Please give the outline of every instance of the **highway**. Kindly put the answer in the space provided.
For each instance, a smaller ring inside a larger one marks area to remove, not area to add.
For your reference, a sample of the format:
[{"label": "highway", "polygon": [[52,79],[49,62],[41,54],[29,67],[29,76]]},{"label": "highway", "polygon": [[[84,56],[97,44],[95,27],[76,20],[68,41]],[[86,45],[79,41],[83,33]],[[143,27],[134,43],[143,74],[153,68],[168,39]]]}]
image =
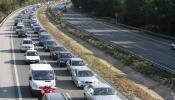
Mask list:
[{"label": "highway", "polygon": [[[20,44],[23,38],[19,38],[16,33],[15,35],[14,26],[14,20],[15,16],[21,11],[17,11],[19,12],[16,12],[8,18],[0,28],[0,41],[1,39],[0,46],[1,46],[0,51],[0,63],[1,67],[0,74],[0,100],[16,100],[18,97],[18,100],[37,100],[37,98],[32,97],[30,91],[28,81],[29,65],[26,65],[25,62],[24,57],[24,53],[20,53]],[[66,68],[61,68],[57,67],[56,61],[51,60],[49,56],[50,52],[45,52],[41,46],[35,46],[38,51],[41,58],[41,63],[47,63],[51,64],[55,71],[57,82],[56,80],[56,84],[58,92],[62,92],[73,100],[80,100],[84,99],[83,94],[83,90],[76,87],[74,83],[73,84],[72,79]],[[32,38],[36,43],[38,39],[37,34],[31,34],[32,32],[31,28],[28,26],[27,28],[30,33],[31,38]]]},{"label": "highway", "polygon": [[[17,11],[8,17],[0,27],[0,63],[1,67],[0,74],[0,100],[37,100],[37,97],[33,97],[30,92],[28,80],[29,76],[29,65],[26,64],[25,61],[24,53],[20,53],[20,45],[22,40],[23,39],[18,37],[15,30],[14,21],[15,17],[23,10],[29,8],[27,7],[21,10]],[[51,65],[54,69],[54,71],[56,75],[56,85],[57,91],[62,93],[72,100],[84,100],[83,89],[79,88],[78,89],[74,83],[73,83],[71,75],[70,75],[65,67],[58,67],[55,60],[50,59],[50,53],[44,51],[42,46],[36,45],[35,49],[37,50],[39,54],[41,59],[40,63],[47,63]],[[24,18],[23,21],[29,33],[28,36],[32,38],[32,39],[37,45],[38,41],[38,36],[37,34],[33,34],[33,30],[29,24],[29,20],[27,20]],[[123,94],[119,94],[123,100],[127,99],[121,95]],[[99,77],[98,77],[100,80],[104,82],[104,80]],[[25,14],[23,17],[26,17]]]},{"label": "highway", "polygon": [[143,34],[143,32],[137,30],[133,30],[118,26],[114,26],[108,23],[95,20],[95,19],[87,17],[79,13],[72,10],[73,9],[68,9],[68,11],[61,18],[65,20],[73,26],[79,29],[88,33],[93,36],[106,42],[110,43],[115,46],[119,47],[139,57],[143,58],[156,64],[156,65],[160,65],[161,67],[165,67],[165,69],[175,74],[175,51],[171,50],[170,45],[170,44],[174,42],[175,41],[168,40],[145,34]]}]

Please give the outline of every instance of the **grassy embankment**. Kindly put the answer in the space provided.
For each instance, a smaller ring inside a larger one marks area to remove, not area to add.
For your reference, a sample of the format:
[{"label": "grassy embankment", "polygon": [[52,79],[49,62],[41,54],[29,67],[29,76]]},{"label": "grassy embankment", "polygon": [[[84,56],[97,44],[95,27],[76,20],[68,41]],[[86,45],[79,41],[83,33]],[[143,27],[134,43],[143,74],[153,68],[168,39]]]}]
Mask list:
[{"label": "grassy embankment", "polygon": [[58,41],[62,43],[67,47],[75,54],[79,56],[85,60],[96,72],[106,80],[113,84],[116,88],[123,92],[125,92],[132,95],[130,95],[130,99],[134,99],[134,95],[140,96],[139,97],[143,100],[163,100],[163,98],[153,91],[144,86],[143,86],[125,78],[125,74],[119,70],[113,67],[114,66],[110,64],[106,61],[95,56],[94,56],[93,52],[89,50],[82,45],[81,45],[71,38],[66,35],[55,26],[51,23],[50,23],[48,19],[44,13],[44,9],[40,9],[37,15],[40,21],[44,26]]}]

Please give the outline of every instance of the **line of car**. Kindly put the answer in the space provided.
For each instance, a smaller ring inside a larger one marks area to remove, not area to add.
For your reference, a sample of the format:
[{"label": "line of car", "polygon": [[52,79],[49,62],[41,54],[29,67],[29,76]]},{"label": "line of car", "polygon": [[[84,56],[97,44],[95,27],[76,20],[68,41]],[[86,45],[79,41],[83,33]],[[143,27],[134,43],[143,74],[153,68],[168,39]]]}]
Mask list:
[{"label": "line of car", "polygon": [[[51,87],[52,88],[56,88],[56,82],[55,77],[54,70],[50,64],[44,64],[40,62],[40,57],[38,52],[36,49],[36,45],[42,46],[45,51],[46,52],[50,52],[50,56],[53,60],[57,60],[58,67],[67,67],[68,72],[72,75],[72,80],[78,88],[83,88],[84,90],[84,95],[86,99],[91,100],[121,100],[121,99],[117,94],[117,93],[108,83],[100,81],[97,77],[97,74],[86,64],[84,60],[74,55],[69,51],[61,44],[57,43],[50,35],[39,23],[35,15],[36,11],[38,7],[37,6],[33,6],[27,9],[26,9],[19,14],[15,19],[16,33],[17,33],[19,37],[24,37],[21,42],[20,51],[25,53],[24,55],[26,64],[30,64],[29,77],[29,86],[31,90],[32,95],[36,95],[40,92],[42,87],[47,86]],[[43,95],[43,100],[56,100],[51,98],[58,98],[61,96],[67,100],[67,96],[58,94],[56,97],[55,94],[50,94],[49,93],[44,96]],[[24,14],[27,15],[27,20],[29,20],[29,23],[28,23],[33,30],[33,32],[29,33],[26,27],[26,18],[23,17]],[[33,39],[30,36],[30,34],[38,34],[38,43],[34,43]],[[49,95],[50,99],[47,98],[48,94]],[[57,100],[61,100],[63,99],[59,99]]]}]

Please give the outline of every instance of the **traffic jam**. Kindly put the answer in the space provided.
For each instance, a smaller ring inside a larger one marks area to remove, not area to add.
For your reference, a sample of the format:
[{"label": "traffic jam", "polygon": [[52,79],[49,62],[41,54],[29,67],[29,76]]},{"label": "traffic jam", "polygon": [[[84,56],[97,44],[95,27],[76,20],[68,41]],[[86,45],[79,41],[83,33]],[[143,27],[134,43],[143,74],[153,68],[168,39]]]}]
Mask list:
[{"label": "traffic jam", "polygon": [[[57,89],[56,80],[56,76],[54,70],[54,69],[51,64],[47,63],[47,61],[43,60],[48,58],[41,58],[38,49],[38,47],[42,48],[44,51],[50,54],[50,59],[51,59],[56,62],[57,66],[57,68],[60,68],[65,67],[70,74],[72,79],[72,81],[78,89],[82,89],[84,92],[84,98],[82,99],[93,100],[121,100],[120,96],[117,93],[117,92],[112,86],[105,82],[100,80],[97,75],[88,65],[84,60],[78,57],[72,53],[63,45],[54,39],[54,38],[39,22],[36,16],[37,11],[40,6],[38,5],[33,5],[22,11],[15,17],[14,26],[15,33],[21,40],[20,49],[19,47],[20,51],[24,56],[24,61],[27,66],[28,64],[29,70],[29,75],[28,77],[29,87],[32,96],[36,97],[40,100],[71,100],[71,98],[63,93],[60,93]],[[33,34],[37,35],[37,39],[32,37]],[[30,27],[30,31],[28,28],[25,27]]]}]

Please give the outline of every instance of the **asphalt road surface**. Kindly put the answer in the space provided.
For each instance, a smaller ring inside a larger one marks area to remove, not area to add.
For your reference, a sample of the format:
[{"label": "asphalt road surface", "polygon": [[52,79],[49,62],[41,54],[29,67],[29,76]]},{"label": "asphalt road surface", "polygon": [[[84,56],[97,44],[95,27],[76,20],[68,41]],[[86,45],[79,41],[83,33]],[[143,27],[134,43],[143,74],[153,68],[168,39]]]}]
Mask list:
[{"label": "asphalt road surface", "polygon": [[[0,28],[0,78],[0,100],[17,100],[15,99],[24,100],[37,100],[37,98],[32,97],[30,91],[28,81],[29,65],[26,65],[24,59],[24,53],[20,53],[20,44],[22,40],[23,39],[18,37],[14,30],[14,20],[15,16],[20,12],[18,11],[9,17],[5,22]],[[83,95],[83,91],[82,89],[78,89],[72,81],[72,79],[70,75],[67,71],[65,67],[61,68],[57,66],[56,61],[53,61],[49,56],[50,52],[45,52],[41,46],[36,46],[36,51],[37,49],[41,58],[41,63],[47,63],[51,64],[55,71],[55,72],[57,79],[56,84],[58,92],[61,92],[68,96],[70,96],[72,100],[80,100],[84,99]],[[32,30],[28,25],[27,28],[30,33],[31,38],[37,43],[38,39],[37,34],[32,34]]]},{"label": "asphalt road surface", "polygon": [[[141,34],[144,33],[136,30],[133,30],[117,26],[112,26],[111,24],[99,21],[96,20],[82,15],[70,9],[69,8],[62,18],[74,26],[81,30],[85,31],[94,36],[97,38],[112,44],[116,46],[119,46],[123,48],[128,51],[129,51],[138,56],[160,65],[166,66],[169,70],[173,70],[175,73],[175,51],[171,50],[170,45],[170,44],[174,42],[174,41],[164,39],[160,38],[145,34]],[[59,7],[64,6],[60,5],[62,6],[57,6]]]}]

